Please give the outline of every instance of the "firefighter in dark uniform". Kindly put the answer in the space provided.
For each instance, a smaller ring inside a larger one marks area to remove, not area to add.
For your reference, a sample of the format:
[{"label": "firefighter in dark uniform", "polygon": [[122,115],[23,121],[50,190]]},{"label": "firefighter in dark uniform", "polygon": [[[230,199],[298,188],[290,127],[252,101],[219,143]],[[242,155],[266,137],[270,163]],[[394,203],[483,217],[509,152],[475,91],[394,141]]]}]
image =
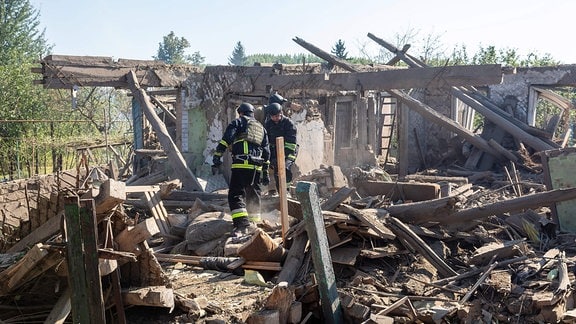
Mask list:
[{"label": "firefighter in dark uniform", "polygon": [[250,233],[255,228],[252,222],[260,219],[260,207],[261,181],[269,181],[268,173],[270,152],[267,133],[261,123],[254,119],[254,107],[248,103],[243,103],[236,109],[240,117],[234,120],[228,125],[222,138],[217,146],[213,158],[213,167],[219,167],[222,163],[222,155],[229,148],[232,155],[231,175],[228,194],[228,200],[234,227],[233,236],[241,236]]},{"label": "firefighter in dark uniform", "polygon": [[[276,147],[276,137],[284,137],[284,152],[285,158],[286,180],[289,184],[292,180],[292,173],[291,168],[296,158],[298,149],[297,140],[297,129],[294,123],[288,118],[283,115],[283,110],[281,105],[278,101],[274,101],[268,105],[265,110],[268,116],[265,123],[265,128],[268,134],[270,145],[270,149],[271,153],[270,158],[270,165],[273,170],[276,183],[276,189],[278,190],[279,186],[278,179],[278,173]],[[279,97],[280,102],[285,102],[285,100],[277,94],[274,94],[270,99]]]}]

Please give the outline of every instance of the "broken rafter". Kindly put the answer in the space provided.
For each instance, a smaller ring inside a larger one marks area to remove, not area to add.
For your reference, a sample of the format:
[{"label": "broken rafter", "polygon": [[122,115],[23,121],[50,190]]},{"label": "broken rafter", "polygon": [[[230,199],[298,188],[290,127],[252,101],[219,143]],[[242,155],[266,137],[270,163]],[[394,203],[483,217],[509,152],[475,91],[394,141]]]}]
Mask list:
[{"label": "broken rafter", "polygon": [[457,273],[447,264],[416,234],[407,226],[399,220],[393,217],[388,217],[387,222],[396,236],[397,236],[405,247],[410,250],[416,250],[434,266],[442,276],[447,277],[457,275]]},{"label": "broken rafter", "polygon": [[[401,91],[395,86],[394,89],[386,89],[390,94],[401,101],[409,107],[417,112],[427,119],[438,124],[448,128],[452,131],[461,136],[478,148],[487,153],[499,158],[502,156],[488,144],[486,140],[483,139],[464,127],[449,118],[447,118],[430,107],[413,98]],[[337,58],[330,54],[298,38],[293,40],[315,55],[350,72],[358,72],[358,69],[354,66]]]},{"label": "broken rafter", "polygon": [[[553,148],[552,144],[547,143],[542,140],[527,133],[524,128],[509,120],[514,119],[503,118],[500,114],[501,109],[494,105],[486,106],[485,103],[490,101],[481,94],[476,91],[471,91],[464,88],[452,87],[452,91],[453,95],[494,123],[511,134],[516,138],[538,151],[548,150]],[[398,56],[407,64],[411,67],[416,68],[424,68],[428,66],[425,63],[407,54],[405,54],[394,46],[379,38],[369,32],[368,37]],[[472,93],[476,98],[480,97],[485,99],[481,103],[471,97]],[[479,147],[475,143],[471,143],[478,148],[496,157],[500,155],[495,155]],[[501,81],[492,84],[501,83]]]},{"label": "broken rafter", "polygon": [[[396,68],[392,70],[378,71],[360,71],[355,69],[349,73],[324,73],[293,75],[280,75],[263,73],[253,79],[254,91],[264,91],[267,86],[271,85],[275,88],[286,90],[291,89],[315,89],[332,91],[353,90],[377,90],[393,88],[403,89],[416,88],[427,88],[463,85],[482,85],[498,83],[501,75],[500,65],[477,65],[470,66],[428,67],[416,70],[417,69]],[[474,79],[470,79],[470,75],[475,75]]]},{"label": "broken rafter", "polygon": [[138,78],[135,72],[131,70],[126,76],[128,80],[133,96],[141,103],[145,115],[155,131],[162,146],[169,158],[168,160],[174,169],[175,174],[182,182],[183,189],[193,191],[203,191],[201,184],[199,182],[195,176],[187,166],[183,157],[178,148],[171,138],[165,125],[158,117],[154,110],[154,106],[151,102],[150,98],[144,89],[142,89],[139,83]]},{"label": "broken rafter", "polygon": [[[434,221],[440,224],[461,224],[475,220],[479,220],[491,216],[523,209],[536,208],[553,204],[558,202],[576,199],[576,188],[561,188],[533,194],[527,195],[517,198],[501,201],[495,203],[467,209],[454,213],[446,215],[436,215],[439,217],[434,217]],[[419,220],[424,222],[424,219]]]},{"label": "broken rafter", "polygon": [[31,70],[36,73],[42,73],[43,79],[34,82],[38,84],[43,84],[45,88],[58,89],[70,89],[74,86],[102,86],[120,88],[129,88],[129,81],[126,75],[133,70],[142,87],[177,87],[193,73],[201,72],[200,68],[190,65],[169,65],[161,61],[139,60],[119,60],[115,61],[109,57],[77,56],[65,56],[51,55],[44,58],[41,62],[43,68]]}]

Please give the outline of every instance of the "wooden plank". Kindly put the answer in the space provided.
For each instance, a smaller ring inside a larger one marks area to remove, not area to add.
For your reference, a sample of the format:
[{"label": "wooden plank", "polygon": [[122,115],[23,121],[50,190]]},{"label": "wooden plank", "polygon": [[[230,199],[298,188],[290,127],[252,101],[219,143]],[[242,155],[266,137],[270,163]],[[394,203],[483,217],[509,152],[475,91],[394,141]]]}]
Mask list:
[{"label": "wooden plank", "polygon": [[152,197],[152,202],[156,207],[159,212],[160,217],[161,217],[167,226],[168,230],[170,229],[172,225],[171,224],[169,219],[168,214],[164,206],[160,195],[160,191],[154,191],[152,194],[151,199]]},{"label": "wooden plank", "polygon": [[283,267],[278,276],[277,282],[287,282],[291,285],[297,274],[298,270],[301,266],[305,257],[305,251],[308,241],[308,237],[305,231],[294,237],[292,244],[287,254],[286,258],[284,262]]},{"label": "wooden plank", "polygon": [[[97,254],[95,248],[96,242],[89,243],[88,240],[95,238],[95,233],[89,233],[95,229],[90,226],[89,214],[86,210],[85,206],[81,206],[78,196],[69,196],[65,198],[65,212],[66,226],[67,258],[69,275],[68,277],[70,286],[72,290],[71,304],[73,321],[77,323],[104,323],[104,311],[102,297],[101,283],[98,271]],[[101,298],[96,298],[91,290],[97,290]],[[91,221],[95,223],[95,216]],[[89,251],[94,253],[89,255]],[[84,244],[88,244],[87,248]]]},{"label": "wooden plank", "polygon": [[341,247],[337,248],[331,249],[331,254],[332,262],[335,263],[353,266],[355,265],[357,256],[359,255],[361,250],[360,248],[346,247]]},{"label": "wooden plank", "polygon": [[[423,117],[428,120],[438,124],[461,136],[478,148],[485,152],[490,154],[496,157],[500,157],[498,153],[489,146],[485,140],[477,136],[471,131],[454,121],[438,112],[432,108],[413,98],[401,91],[395,85],[390,88],[385,90],[404,104],[421,115]],[[314,54],[351,72],[357,72],[358,68],[346,62],[341,60],[330,54],[316,47],[301,40],[294,40],[298,43]]]},{"label": "wooden plank", "polygon": [[[504,117],[505,112],[499,107],[492,103],[480,93],[477,91],[469,91],[465,88],[452,86],[453,95],[472,108],[522,142],[526,143],[537,151],[542,151],[553,148],[551,144],[547,143],[536,137],[529,135],[525,127],[529,127],[522,123],[509,115],[508,117]],[[428,67],[425,63],[409,55],[405,55],[394,46],[379,38],[369,33],[368,36],[382,46],[395,53],[406,63],[413,68],[421,68]],[[497,157],[497,155],[485,150],[469,139],[477,148],[481,149],[485,152]],[[477,143],[481,145],[485,145],[481,142]],[[558,83],[558,79],[553,82]]]},{"label": "wooden plank", "polygon": [[413,98],[400,90],[389,89],[388,92],[393,96],[404,103],[411,109],[418,113],[427,120],[435,123],[461,136],[473,145],[479,149],[498,158],[502,156],[490,146],[487,141],[478,136],[474,133],[451,119],[441,114],[431,107]]},{"label": "wooden plank", "polygon": [[404,201],[411,201],[415,202],[431,200],[432,199],[436,199],[440,197],[440,185],[433,183],[417,183],[395,182],[373,181],[366,180],[368,181],[358,181],[356,184],[357,191],[362,196],[373,196],[384,195],[388,198],[394,201],[401,199]]},{"label": "wooden plank", "polygon": [[55,264],[60,261],[51,255],[59,253],[52,253],[46,249],[44,249],[40,243],[35,245],[17,262],[5,270],[0,273],[0,296],[6,295],[29,280],[36,277]]},{"label": "wooden plank", "polygon": [[71,311],[71,289],[69,286],[60,297],[52,309],[50,313],[44,322],[44,324],[63,324]]},{"label": "wooden plank", "polygon": [[317,185],[315,182],[299,181],[296,187],[296,195],[301,203],[307,232],[310,239],[312,256],[316,273],[319,278],[318,282],[321,299],[322,309],[325,321],[332,323],[343,323],[343,316],[340,301],[336,287],[335,277],[330,254],[321,208],[320,206]]},{"label": "wooden plank", "polygon": [[95,210],[96,214],[101,214],[111,210],[121,203],[126,199],[125,182],[108,179],[100,186],[98,194],[94,199],[95,204],[97,208]]},{"label": "wooden plank", "polygon": [[416,69],[402,68],[394,68],[384,71],[318,74],[280,75],[275,74],[261,75],[253,81],[255,90],[265,90],[267,85],[271,85],[276,89],[317,89],[334,91],[351,90],[358,90],[359,85],[365,90],[403,89],[420,88],[432,88],[452,86],[472,86],[498,84],[502,82],[503,73],[500,64],[487,64],[485,65],[449,66],[435,67],[428,67]]},{"label": "wooden plank", "polygon": [[162,235],[166,236],[170,234],[170,232],[168,226],[163,218],[161,214],[158,210],[157,206],[153,204],[152,197],[152,193],[147,191],[148,192],[145,192],[144,198],[146,205],[149,209],[157,224],[161,234]]},{"label": "wooden plank", "polygon": [[400,204],[386,207],[391,216],[398,218],[404,222],[409,223],[420,224],[429,221],[438,221],[447,215],[454,212],[456,203],[458,202],[458,197],[450,196],[431,200]]},{"label": "wooden plank", "polygon": [[443,277],[447,277],[457,275],[457,273],[441,258],[417,235],[407,226],[399,220],[393,217],[389,217],[388,222],[390,226],[405,247],[413,252],[417,252],[429,261],[438,271]]},{"label": "wooden plank", "polygon": [[[88,288],[88,294],[89,312],[92,323],[105,323],[105,310],[101,279],[100,278],[99,264],[98,239],[96,221],[96,212],[95,201],[92,199],[80,199],[80,234],[82,239],[84,267],[86,274],[86,284]],[[73,275],[74,271],[69,273]]]},{"label": "wooden plank", "polygon": [[383,217],[388,215],[387,211],[383,209],[364,209],[360,210],[347,205],[341,205],[341,209],[346,212],[352,215],[360,220],[371,229],[375,231],[380,238],[390,240],[394,240],[396,237],[394,233],[381,223],[378,219],[378,217]]},{"label": "wooden plank", "polygon": [[471,208],[434,218],[434,220],[440,224],[461,224],[476,220],[480,220],[490,216],[508,212],[512,212],[525,209],[533,209],[544,206],[549,206],[555,203],[572,200],[576,199],[576,188],[561,188],[533,194],[526,195],[518,198],[510,199],[479,207]]},{"label": "wooden plank", "polygon": [[[498,126],[523,143],[531,147],[537,151],[543,151],[553,149],[554,147],[537,137],[531,135],[516,125],[508,119],[501,116],[497,113],[488,108],[466,93],[459,89],[453,88],[452,91],[453,95],[459,98],[463,102],[468,105]],[[483,151],[491,154],[499,158],[499,154],[493,154],[483,149]]]},{"label": "wooden plank", "polygon": [[42,60],[43,87],[54,89],[70,89],[73,85],[113,87],[127,89],[130,85],[125,75],[131,72],[135,74],[136,78],[143,87],[177,87],[192,74],[201,70],[197,67],[181,65],[176,69],[166,64],[160,64],[156,61],[146,60],[121,60],[115,61],[108,57],[68,56],[60,56],[60,59],[54,60],[47,57]]},{"label": "wooden plank", "polygon": [[173,289],[162,286],[148,286],[150,287],[134,288],[122,291],[123,300],[125,305],[133,305],[148,306],[163,307],[173,309],[174,305],[174,296]]},{"label": "wooden plank", "polygon": [[60,226],[62,222],[62,218],[65,212],[60,212],[55,216],[48,219],[46,223],[43,224],[31,233],[19,241],[13,246],[7,250],[7,253],[14,253],[22,251],[29,246],[43,241],[51,236],[55,234],[60,230]]},{"label": "wooden plank", "polygon": [[245,269],[259,270],[280,271],[282,268],[280,262],[257,261],[256,261],[246,261],[241,267]]},{"label": "wooden plank", "polygon": [[350,197],[350,196],[355,190],[355,188],[343,187],[341,187],[338,191],[331,196],[328,200],[324,201],[321,205],[321,209],[325,211],[334,211],[338,205]]},{"label": "wooden plank", "polygon": [[71,304],[72,312],[72,318],[75,323],[91,323],[90,318],[88,300],[88,288],[86,282],[86,273],[84,268],[83,257],[82,240],[80,230],[80,210],[78,196],[65,197],[66,241],[68,246],[67,251],[67,257],[68,273],[73,275],[68,275],[69,285],[72,290]]},{"label": "wooden plank", "polygon": [[118,245],[118,249],[121,251],[132,252],[138,252],[138,244],[148,239],[154,235],[160,232],[159,228],[155,219],[151,218],[148,218],[134,226],[130,226],[126,228],[115,237],[114,240]]},{"label": "wooden plank", "polygon": [[276,147],[277,165],[276,167],[278,171],[278,182],[280,206],[280,211],[282,230],[282,241],[286,243],[286,233],[289,227],[288,214],[287,192],[286,183],[286,176],[284,148],[284,138],[281,136],[276,138]]},{"label": "wooden plank", "polygon": [[325,226],[328,242],[330,247],[332,247],[335,245],[340,243],[342,241],[341,240],[335,227],[334,224],[329,224],[331,225]]},{"label": "wooden plank", "polygon": [[168,160],[174,170],[175,176],[181,180],[182,182],[183,189],[193,191],[204,191],[201,185],[196,177],[188,167],[181,153],[169,134],[169,133],[165,125],[156,113],[148,95],[145,90],[140,87],[138,78],[134,71],[130,71],[127,76],[133,96],[140,102],[145,116],[150,123],[156,134],[160,143],[168,155]]},{"label": "wooden plank", "polygon": [[125,189],[127,194],[128,193],[143,193],[148,191],[152,191],[152,192],[161,190],[159,185],[127,185]]}]

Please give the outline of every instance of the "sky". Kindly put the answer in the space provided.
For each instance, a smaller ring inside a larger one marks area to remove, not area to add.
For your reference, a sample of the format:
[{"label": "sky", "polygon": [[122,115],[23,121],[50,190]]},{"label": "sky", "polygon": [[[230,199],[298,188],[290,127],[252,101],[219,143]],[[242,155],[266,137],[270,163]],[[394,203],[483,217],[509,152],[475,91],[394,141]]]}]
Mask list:
[{"label": "sky", "polygon": [[211,65],[226,65],[237,43],[241,41],[246,54],[309,54],[305,49],[292,40],[298,37],[329,53],[339,39],[343,41],[349,56],[361,57],[364,52],[373,58],[382,47],[367,37],[368,32],[394,45],[399,36],[413,33],[411,54],[416,54],[426,38],[435,37],[448,57],[455,47],[466,46],[470,55],[477,52],[480,47],[494,46],[498,49],[515,49],[521,55],[532,53],[539,55],[550,54],[552,58],[566,64],[576,64],[576,42],[574,38],[574,15],[576,11],[576,0],[485,0],[481,1],[451,0],[369,0],[349,1],[333,0],[327,1],[305,0],[276,1],[184,0],[30,0],[31,5],[39,11],[40,28],[44,30],[48,44],[53,45],[52,55],[102,56],[127,59],[150,60],[157,54],[159,44],[172,30],[177,37],[184,37],[191,45],[185,53],[199,52],[205,59],[204,63]]}]

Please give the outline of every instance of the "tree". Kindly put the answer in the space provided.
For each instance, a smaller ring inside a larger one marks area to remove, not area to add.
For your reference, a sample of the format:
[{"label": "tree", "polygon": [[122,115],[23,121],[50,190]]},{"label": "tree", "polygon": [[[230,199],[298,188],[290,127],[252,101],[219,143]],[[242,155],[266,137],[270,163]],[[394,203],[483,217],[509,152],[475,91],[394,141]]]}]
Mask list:
[{"label": "tree", "polygon": [[203,65],[204,61],[205,61],[205,57],[201,56],[200,52],[199,51],[195,51],[190,57],[189,55],[189,60],[191,64],[196,65]]},{"label": "tree", "polygon": [[190,47],[189,41],[183,37],[177,38],[172,30],[169,34],[163,37],[163,41],[159,45],[157,55],[152,58],[163,61],[168,64],[191,64],[200,65],[203,63],[205,58],[197,51],[192,55],[186,55],[185,50]]},{"label": "tree", "polygon": [[239,41],[238,41],[232,53],[231,57],[229,57],[229,64],[232,65],[241,66],[245,66],[247,63],[247,57],[246,57],[244,48],[241,42]]},{"label": "tree", "polygon": [[[0,62],[0,119],[4,120],[0,126],[0,151],[4,160],[2,164],[9,167],[1,167],[4,172],[14,174],[14,170],[20,170],[19,163],[13,164],[22,156],[35,157],[39,151],[27,150],[30,146],[21,139],[28,137],[34,139],[46,132],[48,128],[46,124],[25,122],[29,120],[48,115],[44,98],[47,93],[41,88],[32,84],[36,76],[31,72],[31,68],[36,67],[34,62],[50,51],[51,47],[46,44],[44,32],[39,30],[39,12],[33,8],[28,0],[2,0],[0,4]],[[28,164],[30,171],[32,165]]]},{"label": "tree", "polygon": [[307,54],[254,54],[246,56],[246,65],[253,65],[256,63],[267,63],[290,64],[298,64],[321,63],[325,61],[312,54]]},{"label": "tree", "polygon": [[333,54],[337,57],[341,59],[347,60],[348,58],[348,54],[346,51],[345,43],[340,39],[339,39],[334,46],[331,52]]},{"label": "tree", "polygon": [[34,60],[40,59],[40,57],[52,49],[47,44],[44,35],[44,30],[39,31],[39,12],[32,7],[28,0],[4,0],[0,2],[0,41],[2,45],[0,48],[0,64],[16,63],[14,64],[30,63]]}]

